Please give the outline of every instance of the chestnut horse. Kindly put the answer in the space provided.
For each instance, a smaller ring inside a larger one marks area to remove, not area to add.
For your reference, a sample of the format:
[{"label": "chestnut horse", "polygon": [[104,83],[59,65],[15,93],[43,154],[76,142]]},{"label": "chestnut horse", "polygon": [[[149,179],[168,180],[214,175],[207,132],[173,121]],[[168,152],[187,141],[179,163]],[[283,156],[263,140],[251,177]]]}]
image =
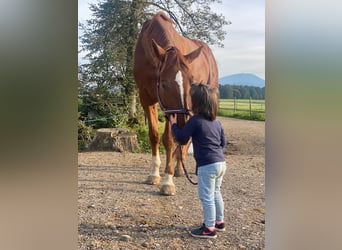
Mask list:
[{"label": "chestnut horse", "polygon": [[[148,121],[150,143],[152,150],[152,169],[145,183],[153,185],[160,183],[159,169],[161,164],[159,153],[158,112],[157,103],[166,116],[171,113],[178,113],[177,118],[177,122],[178,126],[183,127],[190,116],[190,111],[192,107],[189,91],[192,83],[206,83],[214,87],[218,87],[218,71],[216,62],[210,48],[203,42],[197,40],[186,38],[177,33],[174,27],[174,22],[162,12],[158,12],[153,18],[145,22],[141,30],[135,49],[133,74],[139,90],[140,101]],[[174,142],[171,132],[170,123],[166,121],[162,141],[166,151],[166,166],[160,189],[162,195],[174,195],[176,191],[172,176],[181,176],[184,174],[181,163],[181,157],[185,158],[189,144],[181,149],[178,146],[176,156],[176,168],[174,169],[172,161]]]}]

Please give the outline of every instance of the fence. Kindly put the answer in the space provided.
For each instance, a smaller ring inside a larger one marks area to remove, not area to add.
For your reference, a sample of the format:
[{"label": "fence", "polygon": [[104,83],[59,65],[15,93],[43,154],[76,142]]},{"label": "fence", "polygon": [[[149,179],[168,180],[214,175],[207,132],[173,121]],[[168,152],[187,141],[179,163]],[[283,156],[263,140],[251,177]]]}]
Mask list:
[{"label": "fence", "polygon": [[219,108],[219,110],[231,110],[235,112],[249,112],[250,116],[253,113],[261,113],[265,114],[265,100],[254,100],[250,99],[220,99]]}]

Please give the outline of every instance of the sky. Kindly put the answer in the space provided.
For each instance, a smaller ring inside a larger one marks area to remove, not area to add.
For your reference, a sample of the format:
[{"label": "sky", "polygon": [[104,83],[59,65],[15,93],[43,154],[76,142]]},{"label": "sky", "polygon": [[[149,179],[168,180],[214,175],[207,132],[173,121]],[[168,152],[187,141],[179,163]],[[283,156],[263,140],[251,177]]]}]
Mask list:
[{"label": "sky", "polygon": [[[212,10],[225,16],[226,20],[231,22],[231,24],[224,27],[227,32],[224,42],[224,49],[217,46],[210,46],[213,52],[217,62],[219,71],[219,77],[221,77],[241,73],[251,73],[265,79],[265,0],[225,0],[220,4],[212,5]],[[78,20],[82,23],[91,18],[91,12],[89,9],[89,4],[99,2],[99,0],[78,0]],[[79,61],[82,60],[82,54],[79,54]]]}]

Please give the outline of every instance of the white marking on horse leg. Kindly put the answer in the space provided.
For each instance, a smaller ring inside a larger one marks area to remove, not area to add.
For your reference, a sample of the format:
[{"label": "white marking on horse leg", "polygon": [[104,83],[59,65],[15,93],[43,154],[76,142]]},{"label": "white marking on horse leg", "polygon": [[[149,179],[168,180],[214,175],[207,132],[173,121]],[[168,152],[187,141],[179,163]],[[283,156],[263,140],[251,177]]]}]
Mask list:
[{"label": "white marking on horse leg", "polygon": [[160,155],[159,157],[159,152],[157,152],[156,156],[152,156],[152,169],[150,173],[150,176],[156,176],[160,177],[159,173],[159,169],[161,164]]},{"label": "white marking on horse leg", "polygon": [[180,90],[180,96],[182,104],[183,109],[184,107],[184,93],[183,80],[181,71],[178,71],[176,75],[175,81],[178,83]]},{"label": "white marking on horse leg", "polygon": [[175,185],[174,184],[173,180],[173,176],[169,174],[167,174],[165,173],[163,177],[162,186],[166,185],[171,186]]}]

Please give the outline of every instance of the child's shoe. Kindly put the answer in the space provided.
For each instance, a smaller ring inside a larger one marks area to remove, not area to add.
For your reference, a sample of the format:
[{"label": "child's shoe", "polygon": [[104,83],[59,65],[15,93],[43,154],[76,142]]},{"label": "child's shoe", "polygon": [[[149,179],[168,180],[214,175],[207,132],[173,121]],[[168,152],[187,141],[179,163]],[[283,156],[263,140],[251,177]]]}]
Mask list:
[{"label": "child's shoe", "polygon": [[216,231],[223,232],[221,231],[225,231],[225,223],[223,222],[221,223],[215,223],[215,224]]},{"label": "child's shoe", "polygon": [[202,238],[216,238],[217,236],[216,232],[215,230],[211,231],[207,228],[203,222],[202,228],[201,226],[200,228],[191,230],[190,233],[193,237]]}]

